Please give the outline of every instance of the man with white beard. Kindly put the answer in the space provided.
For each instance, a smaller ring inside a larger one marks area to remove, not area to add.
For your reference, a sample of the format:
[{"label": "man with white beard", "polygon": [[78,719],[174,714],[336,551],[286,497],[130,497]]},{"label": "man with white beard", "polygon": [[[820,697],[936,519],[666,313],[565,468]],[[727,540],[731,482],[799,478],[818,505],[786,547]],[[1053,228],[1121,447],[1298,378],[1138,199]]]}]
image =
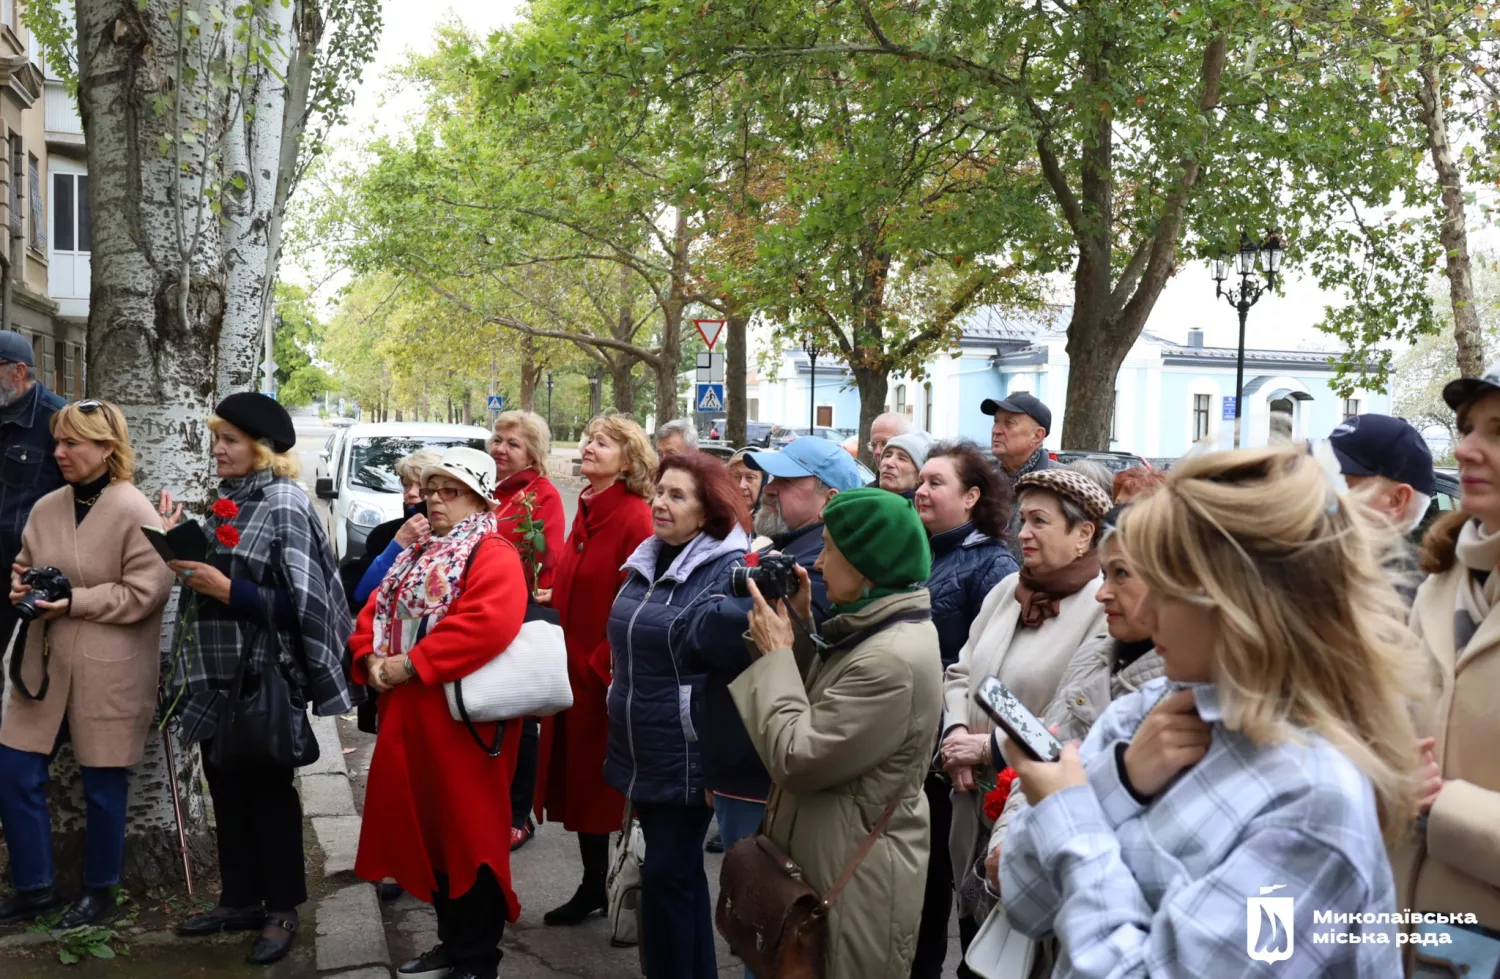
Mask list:
[{"label": "man with white beard", "polygon": [[[65,484],[54,457],[55,443],[50,430],[51,416],[67,403],[37,380],[32,343],[16,331],[0,330],[0,558],[7,573],[20,551],[21,535],[35,501]],[[11,603],[0,603],[0,649],[5,649],[18,620]],[[4,688],[4,676],[0,674],[0,695]]]},{"label": "man with white beard", "polygon": [[[688,650],[685,673],[706,673],[700,740],[705,781],[712,798],[724,850],[758,830],[771,783],[728,693],[728,684],[753,663],[752,645],[745,639],[752,599],[732,596],[729,578],[709,588],[676,620],[670,637],[673,648]],[[814,629],[830,614],[822,574],[813,567],[823,550],[822,517],[824,507],[835,495],[864,485],[857,462],[836,442],[810,436],[795,439],[781,451],[749,451],[743,458],[746,466],[768,475],[754,519],[755,534],[772,539],[768,547],[748,555],[745,564],[757,564],[767,553],[790,555],[809,575],[813,623],[803,624]],[[806,652],[800,630],[796,630],[799,658]],[[744,565],[736,564],[729,572],[731,576]]]}]

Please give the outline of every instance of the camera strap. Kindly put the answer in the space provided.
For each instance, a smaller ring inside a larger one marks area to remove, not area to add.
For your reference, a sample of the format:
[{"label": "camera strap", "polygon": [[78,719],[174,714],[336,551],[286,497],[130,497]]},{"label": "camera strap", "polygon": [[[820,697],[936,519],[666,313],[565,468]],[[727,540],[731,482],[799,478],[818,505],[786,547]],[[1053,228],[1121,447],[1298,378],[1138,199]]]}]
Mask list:
[{"label": "camera strap", "polygon": [[30,622],[18,617],[6,650],[9,661],[8,675],[16,690],[28,700],[37,701],[44,699],[50,686],[50,649],[45,622],[43,624],[42,653],[43,676],[38,690],[34,693],[28,689],[21,675]]}]

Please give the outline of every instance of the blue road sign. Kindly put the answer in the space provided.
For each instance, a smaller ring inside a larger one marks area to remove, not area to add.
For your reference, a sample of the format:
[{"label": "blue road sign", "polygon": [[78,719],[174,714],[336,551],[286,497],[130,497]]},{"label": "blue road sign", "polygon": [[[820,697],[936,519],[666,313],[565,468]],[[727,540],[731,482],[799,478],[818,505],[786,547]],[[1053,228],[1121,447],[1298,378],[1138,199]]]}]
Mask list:
[{"label": "blue road sign", "polygon": [[502,395],[489,395],[487,399],[487,410],[499,412],[503,410],[504,398]]},{"label": "blue road sign", "polygon": [[1236,405],[1236,398],[1232,396],[1223,396],[1222,420],[1227,421],[1232,421],[1235,419]]},{"label": "blue road sign", "polygon": [[715,412],[724,410],[725,397],[723,383],[697,383],[696,388],[695,409],[700,412]]}]

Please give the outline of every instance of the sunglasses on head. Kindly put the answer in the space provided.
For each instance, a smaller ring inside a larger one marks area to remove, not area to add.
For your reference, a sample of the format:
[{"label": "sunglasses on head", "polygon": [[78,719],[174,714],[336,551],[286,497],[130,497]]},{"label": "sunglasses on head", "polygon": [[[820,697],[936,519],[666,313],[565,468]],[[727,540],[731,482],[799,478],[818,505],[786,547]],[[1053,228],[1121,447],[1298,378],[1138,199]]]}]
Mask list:
[{"label": "sunglasses on head", "polygon": [[103,408],[103,402],[96,399],[87,399],[75,403],[74,406],[80,411],[85,414],[91,414]]}]

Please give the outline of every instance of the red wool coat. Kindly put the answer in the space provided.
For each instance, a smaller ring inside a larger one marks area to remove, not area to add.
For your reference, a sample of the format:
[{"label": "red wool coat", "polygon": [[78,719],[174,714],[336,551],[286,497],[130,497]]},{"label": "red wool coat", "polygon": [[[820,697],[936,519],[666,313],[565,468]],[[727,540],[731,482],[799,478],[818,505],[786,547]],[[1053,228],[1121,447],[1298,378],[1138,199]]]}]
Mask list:
[{"label": "red wool coat", "polygon": [[542,522],[546,548],[541,558],[537,587],[545,589],[553,587],[555,570],[563,548],[566,528],[566,517],[560,495],[554,484],[534,468],[527,468],[497,484],[494,495],[498,503],[496,514],[501,533],[520,549],[519,519],[522,515],[521,497],[528,493],[534,494],[533,517]]},{"label": "red wool coat", "polygon": [[[512,889],[509,867],[511,818],[509,792],[518,754],[521,724],[509,721],[499,757],[492,758],[475,743],[465,726],[449,714],[443,683],[462,678],[488,662],[517,636],[524,618],[526,595],[522,566],[515,548],[497,534],[482,539],[457,598],[444,618],[408,651],[418,676],[379,697],[379,732],[370,771],[355,870],[358,876],[374,882],[389,876],[419,899],[430,901],[436,886],[434,870],[447,874],[450,894],[457,898],[472,888],[481,864],[488,864],[503,887],[510,921],[518,920],[520,905]],[[364,660],[373,650],[376,601],[368,602],[361,614],[351,642],[355,681],[366,683]],[[480,737],[492,743],[495,723],[475,724]]]},{"label": "red wool coat", "polygon": [[625,798],[604,783],[603,771],[608,731],[606,692],[610,679],[611,659],[606,627],[610,610],[623,579],[621,567],[637,547],[653,531],[649,504],[619,481],[601,493],[580,498],[579,509],[555,573],[553,603],[560,613],[566,643],[575,706],[551,719],[550,733],[544,730],[542,758],[546,758],[545,816],[563,823],[566,830],[604,835],[620,828]]}]

